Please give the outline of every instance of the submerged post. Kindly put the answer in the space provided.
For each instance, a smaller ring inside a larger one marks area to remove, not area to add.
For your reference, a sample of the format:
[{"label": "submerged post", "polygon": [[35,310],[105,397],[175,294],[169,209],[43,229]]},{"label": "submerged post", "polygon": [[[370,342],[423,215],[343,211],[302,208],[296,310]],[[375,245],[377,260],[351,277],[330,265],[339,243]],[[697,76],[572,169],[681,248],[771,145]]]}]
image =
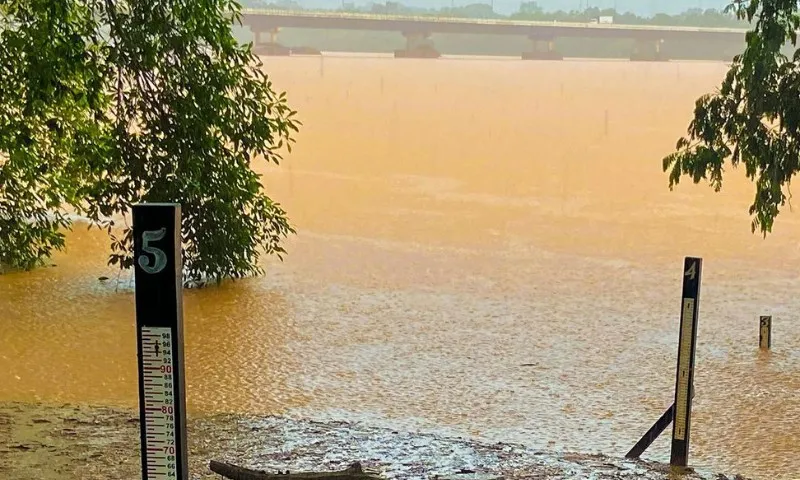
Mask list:
[{"label": "submerged post", "polygon": [[140,204],[133,207],[135,289],[142,468],[142,480],[188,480],[185,402],[185,386],[183,362],[181,234],[181,212],[179,204]]},{"label": "submerged post", "polygon": [[682,304],[680,319],[680,326],[674,406],[675,410],[673,426],[670,464],[674,467],[687,467],[688,461],[694,369],[694,361],[696,345],[700,285],[702,270],[702,258],[686,257],[683,271]]},{"label": "submerged post", "polygon": [[760,349],[765,350],[769,350],[771,347],[771,326],[772,316],[760,316],[759,341],[759,345]]}]

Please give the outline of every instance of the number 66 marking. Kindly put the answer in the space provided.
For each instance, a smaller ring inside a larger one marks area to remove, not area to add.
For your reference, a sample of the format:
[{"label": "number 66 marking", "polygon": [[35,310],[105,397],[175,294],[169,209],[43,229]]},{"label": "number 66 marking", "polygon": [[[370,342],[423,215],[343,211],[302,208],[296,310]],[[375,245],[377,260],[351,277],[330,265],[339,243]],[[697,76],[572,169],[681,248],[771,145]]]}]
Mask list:
[{"label": "number 66 marking", "polygon": [[152,231],[144,231],[142,234],[142,250],[150,254],[154,257],[154,264],[150,265],[150,259],[144,254],[140,255],[137,261],[139,265],[146,273],[153,274],[159,273],[166,267],[167,261],[167,256],[163,251],[148,244],[151,242],[160,240],[164,238],[166,233],[166,227],[161,229]]}]

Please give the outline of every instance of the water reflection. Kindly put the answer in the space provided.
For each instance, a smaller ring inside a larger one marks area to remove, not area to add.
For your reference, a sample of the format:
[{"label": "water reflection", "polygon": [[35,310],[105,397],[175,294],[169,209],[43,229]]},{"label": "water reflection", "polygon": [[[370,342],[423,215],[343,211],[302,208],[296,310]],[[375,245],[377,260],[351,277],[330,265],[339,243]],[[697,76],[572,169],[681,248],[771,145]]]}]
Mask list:
[{"label": "water reflection", "polygon": [[245,281],[200,292],[190,292],[186,299],[186,334],[187,348],[186,352],[189,404],[201,411],[249,412],[256,413],[282,413],[286,407],[304,405],[307,393],[287,385],[287,378],[300,370],[300,363],[291,348],[291,343],[296,335],[290,307],[281,293],[252,281]]},{"label": "water reflection", "polygon": [[[0,296],[3,300],[0,327],[0,391],[4,399],[20,400],[37,399],[64,402],[81,402],[133,406],[137,402],[135,324],[133,299],[128,273],[121,275],[104,265],[106,239],[100,232],[78,229],[70,235],[70,251],[54,257],[55,267],[4,276],[0,280]],[[280,293],[253,282],[239,282],[201,292],[188,290],[185,295],[185,328],[188,404],[191,411],[279,413],[287,406],[303,405],[304,393],[286,387],[285,379],[296,363],[286,345],[293,335],[289,306]],[[98,281],[100,276],[112,277],[109,281]]]}]

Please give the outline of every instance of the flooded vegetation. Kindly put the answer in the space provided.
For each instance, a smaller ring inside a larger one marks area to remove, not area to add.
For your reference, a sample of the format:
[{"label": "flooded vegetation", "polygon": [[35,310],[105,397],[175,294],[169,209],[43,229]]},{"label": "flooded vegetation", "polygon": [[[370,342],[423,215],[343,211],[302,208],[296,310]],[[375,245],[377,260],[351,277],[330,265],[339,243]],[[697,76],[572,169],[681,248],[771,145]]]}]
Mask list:
[{"label": "flooded vegetation", "polygon": [[[258,165],[269,193],[284,205],[299,233],[289,243],[286,262],[269,261],[267,276],[184,293],[188,407],[193,419],[219,414],[278,415],[323,421],[358,421],[386,429],[426,432],[524,444],[529,448],[623,455],[673,401],[683,257],[704,258],[689,464],[695,467],[768,479],[789,479],[797,473],[800,435],[792,420],[800,414],[797,310],[800,218],[786,208],[768,239],[751,234],[747,211],[754,189],[741,172],[727,175],[721,194],[704,185],[682,185],[670,193],[660,161],[684,131],[697,97],[716,88],[726,70],[725,64],[683,62],[652,64],[609,61],[525,62],[507,59],[397,60],[372,56],[325,56],[321,58],[267,58],[264,63],[280,89],[286,89],[304,124],[295,150],[279,168]],[[0,275],[0,401],[91,404],[125,408],[137,406],[136,347],[131,275],[106,267],[107,238],[78,224],[48,269]],[[772,352],[758,352],[758,315],[773,315]],[[666,432],[644,455],[647,460],[669,461],[669,436]]]}]

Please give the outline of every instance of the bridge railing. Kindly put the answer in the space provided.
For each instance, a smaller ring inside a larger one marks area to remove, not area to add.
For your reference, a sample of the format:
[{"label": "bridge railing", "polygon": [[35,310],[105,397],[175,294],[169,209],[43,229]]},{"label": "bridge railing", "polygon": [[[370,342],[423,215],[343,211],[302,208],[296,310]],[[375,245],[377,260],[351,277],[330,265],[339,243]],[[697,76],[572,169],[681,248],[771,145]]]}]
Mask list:
[{"label": "bridge railing", "polygon": [[299,17],[364,20],[424,22],[497,25],[518,26],[557,26],[577,28],[607,29],[646,30],[686,32],[731,33],[745,33],[747,29],[699,27],[613,24],[521,20],[503,19],[462,18],[456,17],[415,15],[362,13],[325,10],[308,10],[298,11],[275,9],[257,9],[243,8],[242,13],[246,15],[260,15],[276,17]]}]

